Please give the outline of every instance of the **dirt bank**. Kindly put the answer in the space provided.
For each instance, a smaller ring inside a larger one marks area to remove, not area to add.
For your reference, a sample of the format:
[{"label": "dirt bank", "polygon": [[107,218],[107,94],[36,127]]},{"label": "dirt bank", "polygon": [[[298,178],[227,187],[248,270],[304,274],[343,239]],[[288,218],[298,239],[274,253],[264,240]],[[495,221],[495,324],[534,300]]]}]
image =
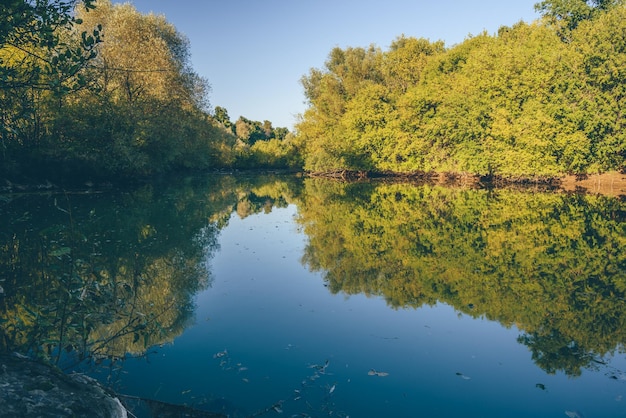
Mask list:
[{"label": "dirt bank", "polygon": [[583,176],[566,176],[559,179],[560,182],[559,187],[566,191],[577,191],[614,196],[626,196],[626,174],[618,173],[608,173]]}]

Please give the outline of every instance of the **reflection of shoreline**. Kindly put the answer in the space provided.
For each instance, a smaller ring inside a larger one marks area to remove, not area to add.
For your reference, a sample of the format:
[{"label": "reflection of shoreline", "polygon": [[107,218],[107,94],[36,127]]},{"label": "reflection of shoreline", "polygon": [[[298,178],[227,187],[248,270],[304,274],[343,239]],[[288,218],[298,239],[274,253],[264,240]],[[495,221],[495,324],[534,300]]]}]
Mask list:
[{"label": "reflection of shoreline", "polygon": [[589,193],[606,195],[611,196],[626,196],[626,174],[617,173],[609,173],[590,175],[583,178],[571,175],[561,178],[560,188],[566,191],[573,191],[582,190]]},{"label": "reflection of shoreline", "polygon": [[535,179],[527,177],[490,178],[464,173],[426,173],[422,172],[404,173],[389,172],[385,173],[353,172],[345,170],[340,170],[335,172],[309,173],[309,176],[344,181],[372,181],[407,182],[419,185],[427,184],[438,185],[444,185],[448,187],[475,188],[491,187],[500,188],[509,188],[534,191],[538,189],[542,191],[552,190],[557,191],[586,193],[610,196],[626,196],[626,173],[613,172],[600,174],[582,175],[568,175],[551,178],[546,177]]}]

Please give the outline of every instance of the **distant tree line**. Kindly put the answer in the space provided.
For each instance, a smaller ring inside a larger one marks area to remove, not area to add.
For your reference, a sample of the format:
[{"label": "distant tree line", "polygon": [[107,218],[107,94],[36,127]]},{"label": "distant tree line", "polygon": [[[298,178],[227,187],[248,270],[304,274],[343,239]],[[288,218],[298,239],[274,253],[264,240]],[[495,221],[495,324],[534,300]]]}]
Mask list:
[{"label": "distant tree line", "polygon": [[233,166],[240,168],[279,168],[295,170],[300,170],[302,166],[302,161],[300,157],[300,148],[294,135],[286,127],[273,127],[272,122],[267,120],[262,122],[251,120],[241,115],[233,124],[228,115],[228,111],[224,107],[216,106],[214,112],[214,117],[224,129],[236,137],[236,144],[234,148],[236,156]]},{"label": "distant tree line", "polygon": [[626,7],[622,0],[546,0],[535,5],[544,18],[530,24],[520,22],[511,27],[502,26],[496,35],[482,33],[448,49],[443,43],[400,36],[384,52],[379,47],[332,49],[323,69],[314,68],[302,79],[308,107],[296,129],[303,145],[304,168],[311,171],[356,170],[406,172],[450,172],[509,177],[553,176],[568,173],[593,173],[626,169],[626,94]]}]

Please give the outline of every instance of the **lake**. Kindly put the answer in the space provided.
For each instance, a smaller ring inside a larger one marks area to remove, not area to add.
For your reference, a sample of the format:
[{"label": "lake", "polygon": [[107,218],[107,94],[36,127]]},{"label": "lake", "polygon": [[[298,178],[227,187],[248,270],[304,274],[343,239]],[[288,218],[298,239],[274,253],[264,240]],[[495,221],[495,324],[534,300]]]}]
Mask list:
[{"label": "lake", "polygon": [[125,190],[0,195],[0,300],[1,350],[24,353],[71,371],[87,373],[124,396],[136,416],[148,416],[175,404],[236,417],[272,415],[358,417],[626,417],[626,202],[625,198],[534,189],[481,189],[452,185],[369,182],[348,183],[283,175],[211,175],[174,179]]}]

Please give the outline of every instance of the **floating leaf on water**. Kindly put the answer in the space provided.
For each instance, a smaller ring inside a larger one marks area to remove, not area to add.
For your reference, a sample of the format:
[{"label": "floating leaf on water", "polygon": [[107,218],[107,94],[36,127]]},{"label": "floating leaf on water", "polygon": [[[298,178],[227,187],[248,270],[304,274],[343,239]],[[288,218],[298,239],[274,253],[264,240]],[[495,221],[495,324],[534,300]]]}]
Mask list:
[{"label": "floating leaf on water", "polygon": [[249,379],[245,378],[243,378],[242,381],[246,383],[249,383]]},{"label": "floating leaf on water", "polygon": [[465,380],[469,380],[472,378],[463,374],[463,373],[458,372],[455,374]]},{"label": "floating leaf on water", "polygon": [[329,360],[326,360],[324,364],[322,365],[315,364],[309,365],[309,368],[314,368],[323,374],[328,366],[329,364]]},{"label": "floating leaf on water", "polygon": [[376,371],[375,369],[371,369],[368,371],[368,375],[373,376],[375,376],[384,377],[389,375],[389,373],[385,372]]},{"label": "floating leaf on water", "polygon": [[271,409],[272,409],[279,414],[281,414],[283,413],[282,406],[282,401],[280,401],[273,405],[272,405]]},{"label": "floating leaf on water", "polygon": [[335,391],[336,385],[332,385],[329,390],[329,394],[331,394]]},{"label": "floating leaf on water", "polygon": [[577,411],[570,411],[566,410],[565,413],[569,418],[584,418],[582,414]]},{"label": "floating leaf on water", "polygon": [[240,367],[238,370],[239,372],[248,370],[248,368],[246,367]]},{"label": "floating leaf on water", "polygon": [[213,358],[220,358],[226,356],[227,356],[228,353],[226,349],[224,351],[214,354]]},{"label": "floating leaf on water", "polygon": [[538,383],[534,386],[537,388],[542,390],[546,390],[546,389],[545,385],[541,383]]}]

